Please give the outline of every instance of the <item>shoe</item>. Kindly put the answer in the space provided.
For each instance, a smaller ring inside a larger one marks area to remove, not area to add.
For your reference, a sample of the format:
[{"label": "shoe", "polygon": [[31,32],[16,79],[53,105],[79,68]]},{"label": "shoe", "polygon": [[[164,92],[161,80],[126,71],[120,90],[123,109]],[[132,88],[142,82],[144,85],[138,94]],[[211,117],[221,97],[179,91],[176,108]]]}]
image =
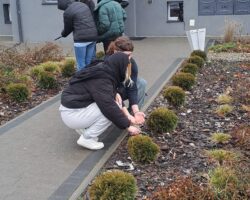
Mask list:
[{"label": "shoe", "polygon": [[[75,130],[80,136],[83,135],[84,135],[85,131],[84,133],[84,129],[75,129]],[[98,137],[97,137],[93,137],[92,139],[96,141],[97,143],[99,139]]]},{"label": "shoe", "polygon": [[78,138],[77,143],[80,147],[81,146],[91,150],[96,150],[101,149],[105,146],[104,145],[102,142],[98,142],[93,139],[87,139],[83,137],[85,136],[81,135],[79,139]]}]

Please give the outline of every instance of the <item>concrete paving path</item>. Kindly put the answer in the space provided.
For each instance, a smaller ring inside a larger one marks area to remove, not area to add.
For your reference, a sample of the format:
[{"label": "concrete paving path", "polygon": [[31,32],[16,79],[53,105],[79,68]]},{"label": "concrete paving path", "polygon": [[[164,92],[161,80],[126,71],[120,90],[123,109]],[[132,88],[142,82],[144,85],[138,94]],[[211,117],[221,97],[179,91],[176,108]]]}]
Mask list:
[{"label": "concrete paving path", "polygon": [[[72,130],[66,127],[61,121],[58,109],[60,102],[60,94],[39,106],[24,114],[12,121],[0,127],[0,200],[46,200],[44,199],[57,200],[76,199],[84,188],[86,188],[88,184],[118,145],[124,136],[124,132],[113,126],[108,129],[103,135],[101,139],[105,145],[104,149],[97,151],[90,151],[80,147],[76,143],[79,136]],[[139,75],[145,78],[148,83],[148,98],[144,109],[148,106],[166,80],[173,74],[182,58],[186,57],[190,54],[190,49],[186,38],[144,38],[146,39],[134,41],[135,49],[134,57],[139,67]]]}]

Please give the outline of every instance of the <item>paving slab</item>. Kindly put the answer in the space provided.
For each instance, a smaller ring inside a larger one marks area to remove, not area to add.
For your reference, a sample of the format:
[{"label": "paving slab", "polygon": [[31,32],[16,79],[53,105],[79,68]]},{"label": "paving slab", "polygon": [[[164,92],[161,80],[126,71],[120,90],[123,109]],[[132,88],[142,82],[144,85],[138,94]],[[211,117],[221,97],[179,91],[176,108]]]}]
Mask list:
[{"label": "paving slab", "polygon": [[[79,147],[76,143],[79,136],[72,130],[66,127],[61,120],[58,109],[60,102],[60,95],[59,95],[15,119],[7,124],[0,127],[0,170],[1,174],[0,179],[0,199],[7,200],[24,200],[65,199],[76,199],[80,192],[89,182],[95,175],[111,154],[119,144],[125,134],[120,130],[112,126],[105,133],[101,138],[105,144],[105,148],[98,151],[92,151]],[[186,38],[146,38],[142,40],[134,41],[135,49],[134,57],[138,64],[139,68],[139,75],[146,79],[148,83],[149,103],[160,88],[159,86],[173,71],[180,61],[180,58],[186,57],[190,54],[190,49]]]}]

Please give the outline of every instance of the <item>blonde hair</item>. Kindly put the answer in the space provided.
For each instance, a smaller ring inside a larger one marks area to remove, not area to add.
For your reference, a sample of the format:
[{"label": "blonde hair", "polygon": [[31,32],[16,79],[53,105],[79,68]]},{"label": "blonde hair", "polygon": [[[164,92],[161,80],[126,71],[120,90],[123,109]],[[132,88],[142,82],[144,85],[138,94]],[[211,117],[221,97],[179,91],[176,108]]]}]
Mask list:
[{"label": "blonde hair", "polygon": [[126,70],[125,78],[124,83],[123,81],[124,86],[130,87],[133,86],[134,83],[132,79],[131,78],[132,69],[131,68],[131,62],[129,62],[129,63]]},{"label": "blonde hair", "polygon": [[131,51],[131,53],[134,49],[133,43],[132,42],[129,38],[125,36],[120,36],[122,37],[118,37],[116,40],[111,42],[106,53],[107,55],[111,55],[114,54],[115,51],[122,51],[120,52],[127,51]]}]

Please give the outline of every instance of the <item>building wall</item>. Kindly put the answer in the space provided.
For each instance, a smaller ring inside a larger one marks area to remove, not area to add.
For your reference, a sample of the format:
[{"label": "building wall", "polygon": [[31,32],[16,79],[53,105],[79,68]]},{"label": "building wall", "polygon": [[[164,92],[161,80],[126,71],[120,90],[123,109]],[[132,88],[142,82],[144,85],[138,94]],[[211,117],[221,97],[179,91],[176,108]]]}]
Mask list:
[{"label": "building wall", "polygon": [[[167,22],[167,1],[177,1],[175,0],[130,0],[130,4],[127,9],[130,16],[127,22],[127,32],[129,36],[141,37],[146,36],[146,37],[163,36],[185,36],[187,30],[202,28],[206,28],[207,35],[214,36],[220,36],[223,34],[225,23],[225,21],[234,21],[239,24],[242,28],[242,34],[246,35],[250,33],[250,15],[225,15],[203,16],[198,16],[198,0],[183,0],[184,4],[184,22]],[[195,26],[188,26],[191,19],[195,20]]]},{"label": "building wall", "polygon": [[[41,0],[20,0],[21,10],[21,18],[23,34],[23,38],[24,42],[36,42],[53,41],[56,37],[60,36],[63,28],[63,11],[57,9],[57,5],[43,5]],[[14,14],[13,17],[13,34],[15,42],[20,40],[19,35],[17,14],[16,7],[16,0],[11,0],[11,9]],[[72,42],[72,34],[66,38],[60,40],[67,43]]]},{"label": "building wall", "polygon": [[3,5],[4,4],[9,4],[10,2],[10,0],[1,0],[0,3],[0,36],[11,36],[12,34],[12,25],[10,24],[5,24],[4,14]]}]

